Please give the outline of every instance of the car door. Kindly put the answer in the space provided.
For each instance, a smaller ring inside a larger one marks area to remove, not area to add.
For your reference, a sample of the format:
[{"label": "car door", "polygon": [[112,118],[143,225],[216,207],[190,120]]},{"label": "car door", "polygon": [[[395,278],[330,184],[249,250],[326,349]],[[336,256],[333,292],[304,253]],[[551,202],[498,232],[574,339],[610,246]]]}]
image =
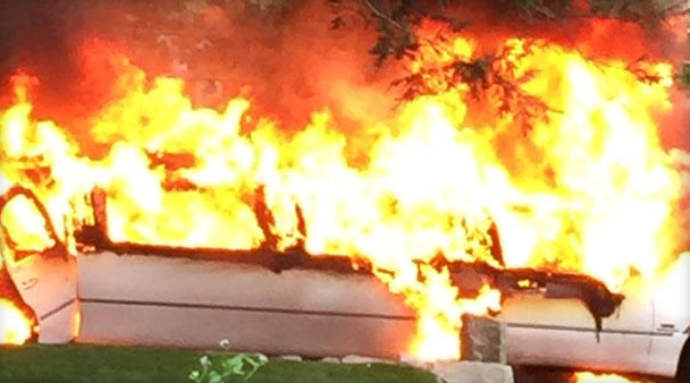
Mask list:
[{"label": "car door", "polygon": [[647,298],[636,296],[626,299],[616,313],[602,321],[602,330],[598,332],[595,320],[586,303],[579,297],[580,293],[573,286],[563,285],[553,282],[546,286],[519,290],[506,297],[500,318],[508,324],[508,357],[510,363],[528,365],[545,365],[623,371],[643,372],[646,365],[651,341],[652,309]]},{"label": "car door", "polygon": [[[13,188],[0,198],[0,253],[11,279],[24,302],[34,310],[39,328],[39,343],[61,343],[68,342],[74,338],[79,326],[79,305],[76,292],[77,280],[76,258],[68,254],[66,248],[59,242],[51,225],[47,214],[33,194],[22,188]],[[36,222],[42,220],[43,225],[29,226],[26,222]],[[42,233],[32,232],[37,226],[46,230]],[[15,206],[22,206],[15,211]],[[35,240],[41,237],[45,240]]]},{"label": "car door", "polygon": [[654,334],[648,370],[650,374],[656,374],[664,376],[672,376],[676,373],[683,349],[690,335],[690,292],[690,251],[680,255],[674,264],[661,279],[661,283],[654,287]]},{"label": "car door", "polygon": [[513,292],[506,296],[500,317],[507,325],[508,363],[520,365],[582,366],[589,361],[591,351],[597,344],[594,321],[586,307],[580,300],[568,298],[548,298],[544,288],[539,288]]},{"label": "car door", "polygon": [[593,355],[597,359],[591,364],[596,368],[606,370],[639,373],[648,373],[649,360],[653,337],[654,327],[654,311],[653,298],[649,290],[636,282],[632,281],[622,292],[625,297],[618,310],[611,316],[603,319],[601,336],[601,340]]}]

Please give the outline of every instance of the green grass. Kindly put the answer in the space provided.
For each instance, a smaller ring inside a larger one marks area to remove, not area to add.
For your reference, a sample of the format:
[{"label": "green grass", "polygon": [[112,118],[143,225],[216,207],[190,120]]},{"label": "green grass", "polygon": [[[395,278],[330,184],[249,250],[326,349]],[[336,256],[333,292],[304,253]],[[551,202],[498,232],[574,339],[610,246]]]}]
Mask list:
[{"label": "green grass", "polygon": [[[0,382],[25,383],[108,383],[159,382],[163,383],[190,382],[187,377],[190,371],[199,367],[199,359],[204,353],[184,350],[123,347],[111,347],[84,345],[30,345],[18,348],[0,348]],[[435,378],[427,372],[409,367],[382,364],[356,365],[332,364],[308,361],[296,362],[277,359],[272,359],[267,365],[261,368],[251,380],[251,383],[277,383],[281,382],[308,383],[396,383],[400,382],[413,383],[435,383]]]}]

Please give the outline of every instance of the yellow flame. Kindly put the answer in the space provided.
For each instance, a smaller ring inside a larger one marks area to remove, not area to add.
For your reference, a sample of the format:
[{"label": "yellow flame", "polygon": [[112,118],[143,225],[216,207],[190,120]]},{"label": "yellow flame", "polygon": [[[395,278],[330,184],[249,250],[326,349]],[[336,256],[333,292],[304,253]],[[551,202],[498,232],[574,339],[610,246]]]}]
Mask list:
[{"label": "yellow flame", "polygon": [[31,322],[24,316],[22,312],[13,305],[13,303],[5,299],[0,299],[0,344],[19,345],[24,344],[31,336]]},{"label": "yellow flame", "polygon": [[[29,200],[23,196],[18,196],[10,201],[0,215],[0,223],[4,227],[8,228],[8,237],[23,250],[39,250],[50,248],[54,245],[54,240],[50,238],[45,228],[46,223],[34,204]],[[18,222],[22,224],[15,224]]]},{"label": "yellow flame", "polygon": [[579,372],[574,374],[575,382],[578,383],[647,383],[647,381],[637,380],[632,380],[619,375],[613,374],[596,374],[589,372]]}]

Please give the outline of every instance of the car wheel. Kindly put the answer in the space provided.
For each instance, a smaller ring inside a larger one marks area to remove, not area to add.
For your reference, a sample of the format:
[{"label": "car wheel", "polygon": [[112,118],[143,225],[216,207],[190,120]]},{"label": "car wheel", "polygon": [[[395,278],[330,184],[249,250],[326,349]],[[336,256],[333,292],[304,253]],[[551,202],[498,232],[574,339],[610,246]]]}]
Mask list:
[{"label": "car wheel", "polygon": [[681,357],[676,376],[675,383],[690,383],[690,348],[686,346]]},{"label": "car wheel", "polygon": [[688,363],[684,363],[686,364],[680,366],[675,380],[675,383],[690,383],[690,366]]}]

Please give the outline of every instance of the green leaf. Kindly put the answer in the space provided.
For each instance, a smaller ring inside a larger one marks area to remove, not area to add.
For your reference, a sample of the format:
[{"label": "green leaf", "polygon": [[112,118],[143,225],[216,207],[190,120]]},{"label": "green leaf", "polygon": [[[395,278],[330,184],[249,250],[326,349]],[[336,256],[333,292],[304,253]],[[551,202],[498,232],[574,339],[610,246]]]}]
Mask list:
[{"label": "green leaf", "polygon": [[194,370],[189,374],[188,378],[196,383],[201,383],[201,374],[198,370]]},{"label": "green leaf", "polygon": [[209,379],[208,382],[211,383],[222,383],[222,377],[219,373],[215,371],[211,371],[209,375]]}]

